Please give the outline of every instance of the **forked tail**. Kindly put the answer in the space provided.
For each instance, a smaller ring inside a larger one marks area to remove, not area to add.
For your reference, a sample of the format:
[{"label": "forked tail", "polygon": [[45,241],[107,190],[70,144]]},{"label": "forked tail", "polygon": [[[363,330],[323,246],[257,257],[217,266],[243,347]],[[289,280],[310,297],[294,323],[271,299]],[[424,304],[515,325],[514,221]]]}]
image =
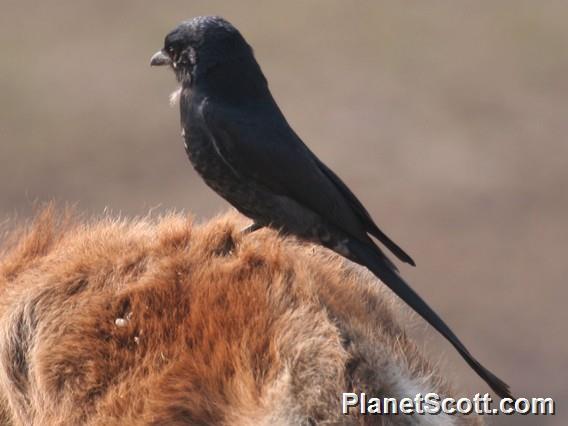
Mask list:
[{"label": "forked tail", "polygon": [[498,395],[502,398],[508,397],[513,398],[510,392],[509,386],[479,363],[444,322],[403,279],[397,272],[390,267],[388,259],[382,254],[378,248],[364,244],[356,240],[349,240],[348,245],[354,261],[366,267],[406,303],[451,343],[469,365],[491,388]]}]

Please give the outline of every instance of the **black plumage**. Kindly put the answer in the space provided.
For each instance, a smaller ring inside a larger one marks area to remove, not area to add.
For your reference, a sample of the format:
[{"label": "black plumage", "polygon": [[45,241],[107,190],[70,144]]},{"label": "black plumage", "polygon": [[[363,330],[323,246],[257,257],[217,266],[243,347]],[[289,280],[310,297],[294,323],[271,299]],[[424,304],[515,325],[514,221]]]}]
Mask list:
[{"label": "black plumage", "polygon": [[375,237],[401,261],[414,265],[413,259],[380,230],[362,204],[338,176],[317,158],[291,128],[270,93],[267,82],[249,46],[235,27],[220,17],[199,17],[182,23],[166,36],[164,48],[152,57],[151,65],[170,65],[181,85],[180,108],[186,151],[193,166],[209,186],[245,215],[254,220],[254,229],[267,226],[324,246],[366,267],[446,338],[457,350],[471,367],[502,397],[511,396],[507,385],[477,362],[451,330],[427,304],[418,296],[400,276],[395,266],[369,236]]}]

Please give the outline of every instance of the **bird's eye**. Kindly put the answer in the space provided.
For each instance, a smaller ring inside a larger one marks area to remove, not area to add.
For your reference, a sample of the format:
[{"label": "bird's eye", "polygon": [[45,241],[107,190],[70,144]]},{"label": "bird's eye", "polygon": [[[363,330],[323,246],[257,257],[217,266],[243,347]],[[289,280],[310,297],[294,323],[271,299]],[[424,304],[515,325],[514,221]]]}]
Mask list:
[{"label": "bird's eye", "polygon": [[166,53],[169,55],[172,60],[175,60],[176,58],[176,52],[174,46],[170,45],[165,48]]}]

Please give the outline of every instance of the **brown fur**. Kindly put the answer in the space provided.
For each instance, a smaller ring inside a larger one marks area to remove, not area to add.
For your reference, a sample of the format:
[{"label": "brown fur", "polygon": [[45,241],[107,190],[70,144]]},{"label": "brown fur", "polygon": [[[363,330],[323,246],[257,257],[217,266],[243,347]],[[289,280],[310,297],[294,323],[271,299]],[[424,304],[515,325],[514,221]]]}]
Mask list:
[{"label": "brown fur", "polygon": [[412,396],[419,391],[453,395],[436,371],[408,338],[392,314],[401,308],[393,297],[370,275],[327,251],[280,236],[267,229],[243,236],[238,232],[247,222],[231,213],[199,226],[180,214],[130,221],[107,218],[84,224],[48,208],[28,227],[21,228],[17,237],[6,242],[0,263],[0,401],[5,399],[5,410],[13,425],[177,425],[454,424],[479,424],[476,417],[359,416],[355,410],[345,417],[339,411],[342,391],[364,392],[373,396]]}]

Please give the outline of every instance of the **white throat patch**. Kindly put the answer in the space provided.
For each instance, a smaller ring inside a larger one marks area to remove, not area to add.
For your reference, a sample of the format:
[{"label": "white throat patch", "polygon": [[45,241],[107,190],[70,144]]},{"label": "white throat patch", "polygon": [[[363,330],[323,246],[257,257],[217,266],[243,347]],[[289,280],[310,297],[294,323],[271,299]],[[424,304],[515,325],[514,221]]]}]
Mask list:
[{"label": "white throat patch", "polygon": [[169,99],[170,106],[174,107],[175,106],[179,103],[179,101],[181,94],[182,88],[180,85],[180,87],[170,94]]}]

